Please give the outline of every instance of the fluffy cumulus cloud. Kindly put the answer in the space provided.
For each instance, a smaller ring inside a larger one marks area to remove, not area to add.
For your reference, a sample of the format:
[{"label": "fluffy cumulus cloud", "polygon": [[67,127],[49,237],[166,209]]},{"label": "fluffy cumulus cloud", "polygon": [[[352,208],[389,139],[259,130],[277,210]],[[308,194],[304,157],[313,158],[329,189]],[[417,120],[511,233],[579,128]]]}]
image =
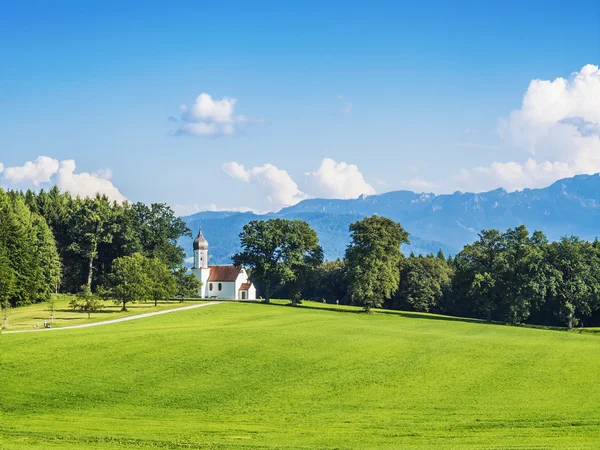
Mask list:
[{"label": "fluffy cumulus cloud", "polygon": [[4,179],[12,184],[29,183],[37,187],[42,183],[48,183],[53,175],[58,171],[59,166],[59,162],[55,159],[45,156],[40,156],[34,161],[27,161],[23,166],[7,167],[4,171]]},{"label": "fluffy cumulus cloud", "polygon": [[269,209],[275,211],[287,206],[293,205],[309,197],[305,193],[300,190],[287,171],[278,168],[271,164],[255,167],[248,170],[242,165],[236,162],[228,162],[222,165],[223,171],[233,178],[260,186],[265,193],[269,204]]},{"label": "fluffy cumulus cloud", "polygon": [[121,202],[127,200],[114,185],[110,180],[111,174],[110,170],[104,170],[93,173],[81,172],[83,173],[75,173],[76,165],[74,160],[66,160],[61,162],[58,171],[56,184],[62,191],[69,192],[73,195],[84,197],[93,197],[98,193],[106,195],[110,199],[114,201]]},{"label": "fluffy cumulus cloud", "polygon": [[228,162],[222,165],[223,171],[233,178],[246,183],[251,183],[260,187],[266,195],[269,211],[276,211],[284,207],[293,205],[308,198],[319,197],[348,199],[376,193],[375,189],[366,181],[356,165],[343,162],[338,163],[330,158],[325,158],[318,169],[313,172],[306,173],[307,180],[306,187],[309,192],[303,192],[292,178],[288,172],[271,164],[246,169],[243,165],[236,162]]},{"label": "fluffy cumulus cloud", "polygon": [[113,184],[110,180],[112,173],[109,169],[100,170],[94,173],[75,173],[76,166],[74,160],[67,160],[60,162],[56,159],[45,156],[40,156],[34,161],[28,161],[23,166],[5,167],[0,163],[0,171],[3,175],[3,179],[12,184],[28,184],[37,187],[45,183],[55,183],[62,191],[69,192],[74,196],[89,197],[94,196],[98,193],[106,195],[112,200],[122,202],[126,199]]},{"label": "fluffy cumulus cloud", "polygon": [[209,137],[233,135],[239,126],[244,124],[248,121],[246,117],[241,115],[235,115],[235,106],[238,99],[225,97],[220,99],[215,99],[210,95],[206,93],[201,93],[192,105],[181,105],[181,117],[174,121],[180,124],[178,128],[175,132],[176,135],[186,135],[200,137]]},{"label": "fluffy cumulus cloud", "polygon": [[317,189],[319,195],[329,198],[337,198],[346,199],[355,198],[363,194],[371,195],[376,193],[375,189],[366,181],[356,165],[343,162],[337,162],[329,158],[323,159],[319,168],[314,172],[307,173],[307,175],[314,184]]},{"label": "fluffy cumulus cloud", "polygon": [[499,128],[501,136],[508,144],[525,151],[529,155],[524,162],[495,162],[489,166],[484,166],[462,171],[456,178],[462,189],[475,190],[503,187],[510,191],[527,187],[543,187],[559,179],[583,173],[594,173],[600,171],[600,69],[594,65],[586,65],[578,72],[573,73],[569,79],[559,78],[552,81],[546,80],[533,80],[529,86],[520,109],[513,111],[507,119],[501,121]]}]

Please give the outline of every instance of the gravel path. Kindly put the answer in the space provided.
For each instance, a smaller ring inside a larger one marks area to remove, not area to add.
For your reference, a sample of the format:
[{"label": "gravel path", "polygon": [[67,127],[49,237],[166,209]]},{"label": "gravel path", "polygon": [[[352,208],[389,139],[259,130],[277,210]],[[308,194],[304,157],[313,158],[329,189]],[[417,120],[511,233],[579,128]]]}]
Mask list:
[{"label": "gravel path", "polygon": [[45,328],[35,329],[19,330],[7,331],[3,331],[2,334],[36,332],[54,331],[70,329],[74,329],[91,327],[123,322],[145,318],[174,312],[194,309],[218,304],[223,302],[216,301],[198,304],[177,308],[147,313],[115,319],[97,322],[86,324],[44,329]]}]

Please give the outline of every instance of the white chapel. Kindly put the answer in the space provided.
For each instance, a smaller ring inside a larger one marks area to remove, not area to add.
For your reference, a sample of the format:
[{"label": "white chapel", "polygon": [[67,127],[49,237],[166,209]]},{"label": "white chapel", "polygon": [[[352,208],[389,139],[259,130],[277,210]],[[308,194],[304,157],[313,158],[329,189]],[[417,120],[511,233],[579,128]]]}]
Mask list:
[{"label": "white chapel", "polygon": [[191,271],[202,282],[202,286],[199,295],[203,298],[215,298],[239,300],[252,300],[256,299],[256,290],[253,284],[249,279],[246,270],[242,267],[238,267],[231,265],[222,265],[208,266],[208,243],[200,230],[196,238],[193,243],[194,265]]}]

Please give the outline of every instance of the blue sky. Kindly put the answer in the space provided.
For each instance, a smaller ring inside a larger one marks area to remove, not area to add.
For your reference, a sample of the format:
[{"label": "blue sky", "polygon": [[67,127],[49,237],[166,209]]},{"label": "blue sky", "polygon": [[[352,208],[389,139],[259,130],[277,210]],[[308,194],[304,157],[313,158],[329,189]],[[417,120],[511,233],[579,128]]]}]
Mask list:
[{"label": "blue sky", "polygon": [[[122,200],[168,202],[183,214],[204,209],[250,208],[261,211],[273,210],[311,196],[345,198],[400,189],[441,192],[542,186],[564,176],[600,170],[600,133],[582,133],[579,124],[600,131],[600,8],[597,1],[397,2],[30,2],[0,2],[0,185],[9,188],[44,188],[54,184],[83,196],[97,189]],[[188,105],[188,114],[182,113],[181,105]]]}]

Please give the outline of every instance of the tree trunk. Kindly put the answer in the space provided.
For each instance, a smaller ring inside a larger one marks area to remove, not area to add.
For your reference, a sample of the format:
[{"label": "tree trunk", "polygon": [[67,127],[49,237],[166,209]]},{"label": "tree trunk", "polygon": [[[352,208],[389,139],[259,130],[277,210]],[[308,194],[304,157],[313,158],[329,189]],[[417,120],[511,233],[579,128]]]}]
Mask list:
[{"label": "tree trunk", "polygon": [[155,299],[154,306],[157,307],[157,301],[159,300]]},{"label": "tree trunk", "polygon": [[92,318],[91,317],[91,312],[88,311],[88,319]]},{"label": "tree trunk", "polygon": [[265,284],[265,303],[270,303],[270,284]]},{"label": "tree trunk", "polygon": [[123,306],[121,310],[122,311],[127,311],[126,305],[126,301],[123,301]]},{"label": "tree trunk", "polygon": [[93,263],[96,251],[96,244],[92,242],[89,260],[88,273],[87,285],[91,291],[92,284],[93,270]]}]

